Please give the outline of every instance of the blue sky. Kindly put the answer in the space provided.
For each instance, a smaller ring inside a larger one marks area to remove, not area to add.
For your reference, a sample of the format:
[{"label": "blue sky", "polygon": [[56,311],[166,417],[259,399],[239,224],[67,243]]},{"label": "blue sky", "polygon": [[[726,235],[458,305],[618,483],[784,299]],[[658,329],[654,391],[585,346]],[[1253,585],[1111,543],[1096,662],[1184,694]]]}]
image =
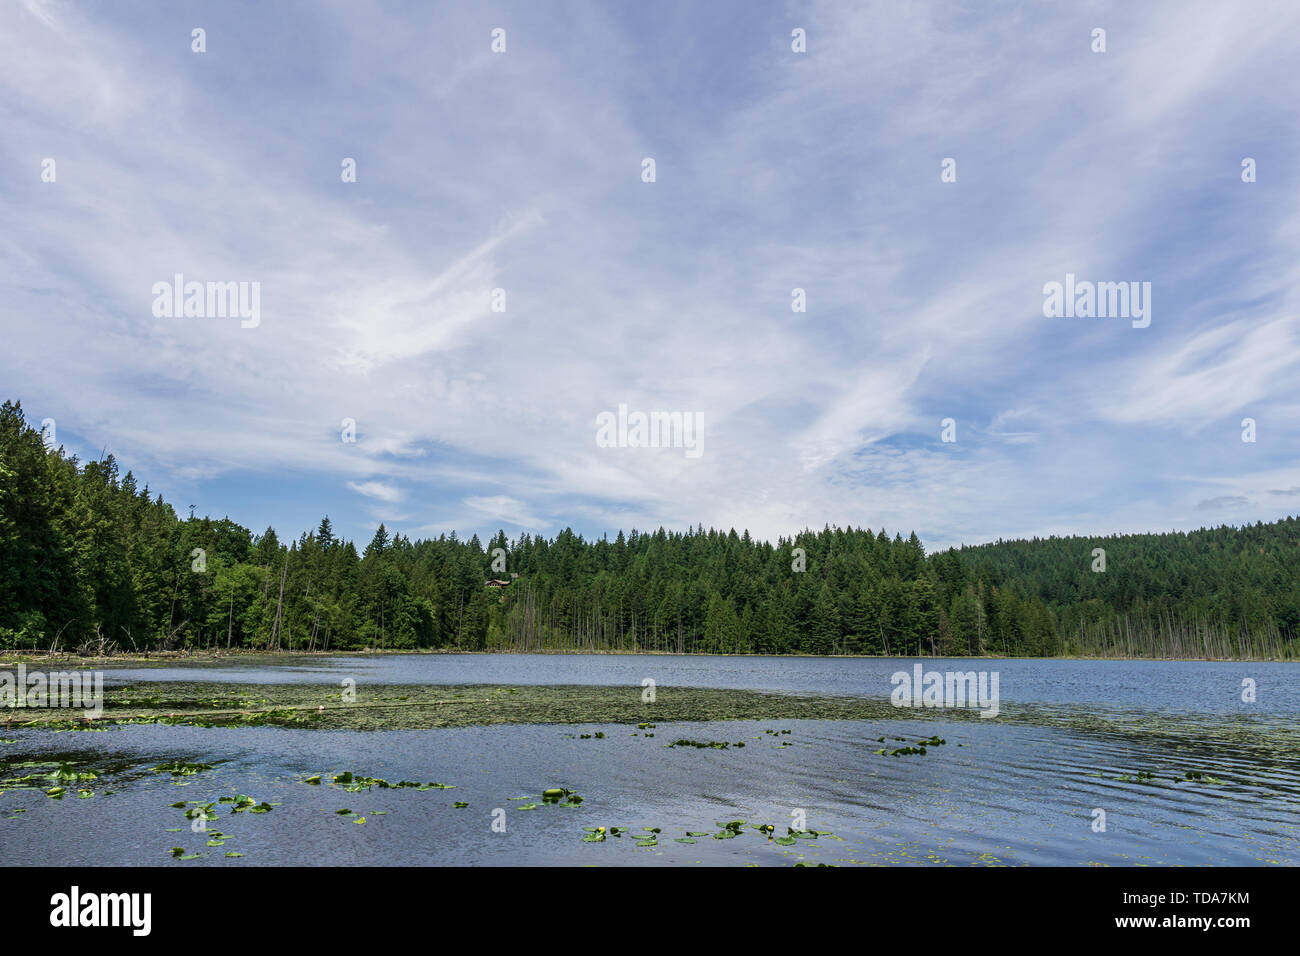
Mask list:
[{"label": "blue sky", "polygon": [[[328,512],[340,534],[367,540],[378,521],[412,536],[666,528],[703,524],[774,537],[830,523],[917,532],[930,547],[1022,536],[1182,529],[1274,519],[1300,511],[1300,186],[1296,3],[687,4],[21,3],[0,9],[0,396],[21,399],[30,420],[54,419],[59,442],[86,459],[108,450],[175,505],[296,536]],[[1151,326],[1137,329],[1125,318],[1045,318],[1043,286],[1066,277],[1152,283]],[[260,324],[216,317],[155,318],[151,287],[173,277],[260,283]],[[701,414],[704,454],[690,459],[678,448],[599,447],[595,417],[618,408]],[[357,160],[357,182],[340,181],[343,158]],[[957,182],[941,182],[941,161],[956,159]],[[491,289],[506,290],[506,312],[490,310]],[[807,312],[791,311],[792,289],[806,290]],[[791,51],[793,29],[806,30],[807,53]],[[1242,182],[1243,158],[1257,161],[1257,182]],[[206,30],[206,53],[191,51],[193,28]],[[506,52],[491,51],[492,29],[506,30]],[[357,441],[341,440],[342,419],[357,421]],[[956,420],[956,442],[940,441],[944,418]],[[655,159],[657,181],[642,182],[643,158]],[[1106,52],[1092,52],[1094,28],[1106,29]],[[1241,441],[1245,417],[1256,420],[1256,442]]]}]

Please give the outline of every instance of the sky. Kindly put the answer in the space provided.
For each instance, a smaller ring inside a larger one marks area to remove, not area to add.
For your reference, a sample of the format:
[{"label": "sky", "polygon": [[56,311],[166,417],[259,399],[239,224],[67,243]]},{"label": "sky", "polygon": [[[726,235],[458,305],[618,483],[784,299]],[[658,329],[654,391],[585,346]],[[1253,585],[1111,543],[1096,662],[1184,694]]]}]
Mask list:
[{"label": "sky", "polygon": [[[1160,531],[1274,520],[1300,511],[1300,5],[1293,2],[995,3],[159,3],[2,0],[0,21],[0,399],[20,400],[31,424],[53,419],[57,442],[86,461],[108,453],[176,507],[295,537],[329,515],[337,533],[367,542],[378,523],[412,537],[633,530],[732,527],[769,540],[829,524],[917,533],[929,549],[1015,537]],[[1045,286],[1067,278],[1150,288],[1150,318],[1045,315]],[[158,315],[156,284],[186,281],[258,284],[257,321],[214,315]],[[680,413],[703,425],[697,452],[598,440],[598,419],[619,410]]]}]

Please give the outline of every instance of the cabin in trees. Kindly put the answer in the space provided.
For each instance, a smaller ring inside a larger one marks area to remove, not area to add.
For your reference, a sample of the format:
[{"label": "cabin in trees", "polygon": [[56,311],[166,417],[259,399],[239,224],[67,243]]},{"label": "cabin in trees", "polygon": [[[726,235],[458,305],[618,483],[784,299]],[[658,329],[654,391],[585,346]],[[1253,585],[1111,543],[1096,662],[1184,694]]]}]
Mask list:
[{"label": "cabin in trees", "polygon": [[494,588],[501,592],[499,599],[500,603],[504,603],[504,590],[510,586],[514,579],[518,578],[518,573],[511,573],[509,580],[503,579],[490,579],[485,582],[485,586],[489,588]]}]

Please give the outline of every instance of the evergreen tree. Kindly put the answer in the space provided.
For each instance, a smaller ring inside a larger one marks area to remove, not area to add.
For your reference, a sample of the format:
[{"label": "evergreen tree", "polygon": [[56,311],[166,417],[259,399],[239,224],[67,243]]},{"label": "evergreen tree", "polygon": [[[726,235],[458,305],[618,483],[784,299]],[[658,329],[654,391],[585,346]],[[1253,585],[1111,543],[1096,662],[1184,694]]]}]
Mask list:
[{"label": "evergreen tree", "polygon": [[[0,404],[0,648],[78,649],[88,653],[174,647],[317,650],[362,648],[654,649],[730,653],[1063,654],[1294,658],[1300,650],[1300,518],[1183,533],[1008,541],[927,555],[917,535],[830,526],[767,543],[735,530],[630,531],[588,540],[566,528],[553,539],[522,535],[513,544],[498,530],[485,549],[476,536],[413,541],[380,525],[362,554],[323,517],[315,532],[282,542],[273,527],[256,537],[229,518],[184,517],[111,457],[85,464],[46,444],[15,402]],[[1093,571],[1092,551],[1106,549],[1107,573]],[[803,571],[792,567],[795,547],[806,553]],[[506,570],[492,567],[498,548],[506,554]]]}]

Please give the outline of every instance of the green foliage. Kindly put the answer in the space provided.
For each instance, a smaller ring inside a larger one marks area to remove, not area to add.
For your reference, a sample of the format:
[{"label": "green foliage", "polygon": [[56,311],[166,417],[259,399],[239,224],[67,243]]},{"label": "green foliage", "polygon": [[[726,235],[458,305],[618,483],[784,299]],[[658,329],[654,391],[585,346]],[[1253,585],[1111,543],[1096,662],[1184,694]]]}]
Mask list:
[{"label": "green foliage", "polygon": [[[1300,637],[1300,519],[1187,533],[1012,541],[927,555],[917,536],[827,527],[768,544],[732,530],[632,531],[589,541],[567,529],[553,539],[497,533],[487,546],[452,535],[414,542],[381,526],[360,555],[353,542],[337,537],[327,516],[314,532],[283,543],[272,528],[257,536],[226,518],[179,518],[171,506],[119,470],[114,458],[84,464],[46,446],[15,403],[0,405],[0,648],[71,649],[94,653],[191,647],[290,650],[441,648],[467,650],[601,650],[779,654],[1010,655],[1295,656]],[[1107,549],[1107,571],[1092,571],[1094,547]],[[494,548],[506,550],[505,571],[491,567]],[[507,588],[486,587],[487,579],[510,579]],[[795,548],[804,550],[803,571],[795,571]]]}]

